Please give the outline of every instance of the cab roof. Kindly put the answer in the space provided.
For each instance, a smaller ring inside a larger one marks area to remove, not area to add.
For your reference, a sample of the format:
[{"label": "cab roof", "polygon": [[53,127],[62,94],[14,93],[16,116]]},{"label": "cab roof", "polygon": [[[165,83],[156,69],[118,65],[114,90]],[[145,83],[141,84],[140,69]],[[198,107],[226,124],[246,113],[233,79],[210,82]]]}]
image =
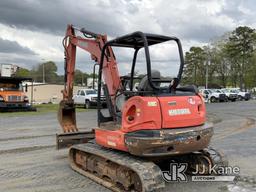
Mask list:
[{"label": "cab roof", "polygon": [[108,41],[108,44],[112,46],[126,47],[135,48],[139,48],[144,47],[144,38],[142,37],[145,37],[148,43],[148,46],[172,40],[178,41],[178,38],[176,37],[172,37],[154,34],[139,32],[141,31],[138,31],[136,32],[119,37],[118,37],[115,39]]}]

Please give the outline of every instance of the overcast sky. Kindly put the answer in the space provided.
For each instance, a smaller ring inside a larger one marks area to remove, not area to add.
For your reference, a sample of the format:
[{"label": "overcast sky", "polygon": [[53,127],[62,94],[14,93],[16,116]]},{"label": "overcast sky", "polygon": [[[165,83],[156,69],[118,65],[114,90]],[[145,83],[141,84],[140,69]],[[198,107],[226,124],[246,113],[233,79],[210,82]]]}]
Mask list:
[{"label": "overcast sky", "polygon": [[[107,34],[111,38],[135,31],[140,30],[144,32],[161,34],[179,37],[182,41],[184,52],[192,46],[202,45],[207,44],[210,40],[222,35],[226,32],[231,31],[237,27],[246,25],[255,28],[256,26],[256,1],[252,0],[154,0],[52,0],[0,0],[0,63],[9,63],[16,64],[22,67],[31,68],[41,62],[51,60],[57,63],[59,73],[63,73],[63,54],[62,39],[65,33],[65,28],[68,23],[99,33]],[[175,56],[170,56],[172,47],[166,46],[155,49],[151,52],[161,66],[167,66],[167,62],[175,62]],[[79,51],[77,61],[77,68],[83,71],[89,72],[92,67],[92,62],[88,54],[83,52]],[[126,51],[122,50],[117,53],[120,64],[120,70],[123,74],[129,67],[130,58],[128,59]],[[170,50],[162,49],[170,47]]]}]

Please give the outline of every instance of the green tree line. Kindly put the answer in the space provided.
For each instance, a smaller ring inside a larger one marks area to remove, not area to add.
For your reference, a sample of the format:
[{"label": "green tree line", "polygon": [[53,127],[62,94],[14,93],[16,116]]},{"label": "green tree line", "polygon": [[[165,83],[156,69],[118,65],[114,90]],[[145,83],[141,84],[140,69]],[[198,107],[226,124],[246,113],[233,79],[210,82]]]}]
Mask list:
[{"label": "green tree line", "polygon": [[[41,82],[45,81],[45,83],[54,84],[64,84],[64,75],[58,75],[57,72],[57,65],[52,61],[49,61],[39,64],[31,69],[31,70],[24,68],[19,68],[16,73],[15,76],[18,77],[31,77],[36,82]],[[91,78],[93,77],[93,73],[89,74],[81,71],[81,70],[76,69],[75,71],[74,84],[77,85],[86,85],[87,81],[87,78]]]},{"label": "green tree line", "polygon": [[217,86],[222,87],[239,87],[242,89],[248,89],[256,87],[256,30],[246,26],[240,26],[233,31],[225,34],[221,37],[205,46],[201,47],[191,47],[189,51],[185,53],[185,61],[183,81],[183,84],[192,83],[198,86],[206,86],[206,81],[207,75],[208,73],[208,83],[209,87],[213,87]]},{"label": "green tree line", "polygon": [[[192,46],[185,54],[185,63],[182,84],[194,84],[198,86],[206,86],[206,75],[208,78],[208,87],[239,87],[242,89],[248,89],[256,87],[256,33],[255,29],[245,26],[241,26],[230,32],[225,34],[214,41],[210,42],[207,46],[198,47]],[[44,78],[46,83],[51,83],[64,84],[64,75],[57,75],[57,66],[53,61],[48,61],[38,65],[30,70],[22,68],[18,69],[16,76],[31,77],[37,82],[43,82]],[[93,74],[85,73],[79,70],[75,70],[75,79],[74,81],[75,85],[86,85],[87,78],[93,77]],[[45,75],[43,79],[43,69],[45,71]]]}]

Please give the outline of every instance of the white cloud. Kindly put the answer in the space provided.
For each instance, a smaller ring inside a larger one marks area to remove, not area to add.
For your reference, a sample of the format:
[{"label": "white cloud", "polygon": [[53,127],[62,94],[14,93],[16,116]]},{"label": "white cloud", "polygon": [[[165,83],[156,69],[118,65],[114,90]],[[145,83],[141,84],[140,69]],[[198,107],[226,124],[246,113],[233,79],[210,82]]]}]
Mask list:
[{"label": "white cloud", "polygon": [[39,59],[52,60],[59,60],[63,54],[60,50],[62,46],[61,42],[63,37],[54,35],[54,34],[40,32],[27,30],[25,29],[19,29],[15,27],[5,26],[7,25],[0,24],[0,36],[4,39],[17,42],[21,45],[27,47],[28,47],[36,53],[38,54]]},{"label": "white cloud", "polygon": [[[22,46],[26,47],[35,52],[37,54],[27,59],[25,55],[16,54],[0,53],[0,62],[11,62],[18,63],[22,66],[30,67],[42,61],[42,59],[55,61],[58,65],[60,73],[63,71],[63,57],[62,39],[65,33],[66,24],[71,23],[99,33],[107,33],[112,37],[118,36],[138,30],[151,33],[156,33],[179,37],[183,45],[184,51],[188,51],[191,46],[201,46],[218,36],[228,31],[232,30],[239,25],[247,25],[252,27],[256,27],[255,10],[254,12],[255,1],[244,1],[236,0],[232,1],[222,0],[180,0],[172,1],[160,0],[156,1],[152,0],[87,0],[89,1],[78,0],[75,4],[72,0],[63,1],[59,0],[51,1],[33,0],[17,1],[10,1],[0,2],[0,37],[6,40],[15,41]],[[152,51],[152,58],[158,61],[158,66],[169,66],[167,61],[174,61],[176,57],[169,53],[176,53],[174,49],[167,46],[161,46]],[[77,57],[77,68],[90,72],[94,63],[90,59],[90,55],[78,50]],[[118,55],[117,60],[120,61],[120,70],[123,74],[128,71],[131,60],[131,55],[126,51],[120,50],[115,54]]]}]

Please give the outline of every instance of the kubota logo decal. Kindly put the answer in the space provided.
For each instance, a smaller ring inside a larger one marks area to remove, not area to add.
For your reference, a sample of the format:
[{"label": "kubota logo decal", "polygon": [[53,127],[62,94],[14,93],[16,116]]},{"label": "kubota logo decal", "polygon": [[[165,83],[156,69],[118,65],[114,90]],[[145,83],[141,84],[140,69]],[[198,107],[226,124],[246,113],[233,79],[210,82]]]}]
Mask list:
[{"label": "kubota logo decal", "polygon": [[184,108],[180,109],[172,109],[167,112],[169,112],[169,116],[184,115],[191,114],[190,110],[188,109],[190,108]]},{"label": "kubota logo decal", "polygon": [[157,106],[157,102],[155,101],[149,101],[148,104],[149,107],[153,107]]}]

